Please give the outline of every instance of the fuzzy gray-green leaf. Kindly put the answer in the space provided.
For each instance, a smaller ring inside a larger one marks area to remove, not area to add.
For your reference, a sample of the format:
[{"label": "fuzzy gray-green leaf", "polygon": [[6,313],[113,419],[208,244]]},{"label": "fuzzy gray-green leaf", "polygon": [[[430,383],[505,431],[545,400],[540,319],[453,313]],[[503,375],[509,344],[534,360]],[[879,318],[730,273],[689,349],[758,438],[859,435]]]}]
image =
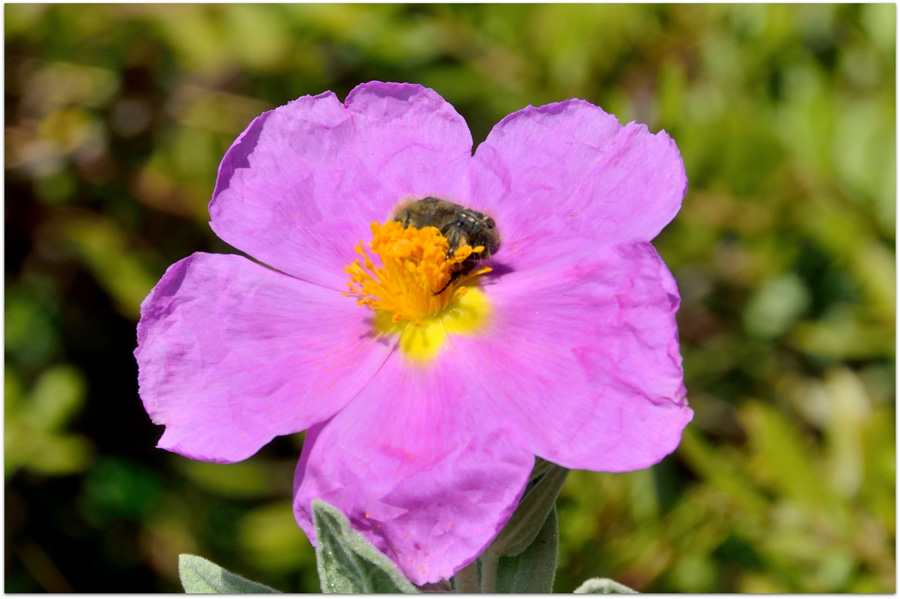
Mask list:
[{"label": "fuzzy gray-green leaf", "polygon": [[259,593],[275,593],[279,592],[265,585],[251,581],[233,573],[202,557],[182,553],[179,557],[179,576],[186,593],[197,594],[236,594]]},{"label": "fuzzy gray-green leaf", "polygon": [[360,534],[352,529],[346,517],[336,508],[319,500],[314,500],[312,504],[317,546],[316,550],[318,570],[323,593],[417,593],[417,589],[406,579],[393,562],[370,543]]},{"label": "fuzzy gray-green leaf", "polygon": [[597,593],[608,594],[632,594],[638,592],[626,586],[607,578],[593,578],[586,581],[573,592],[576,593],[586,593],[593,594]]}]

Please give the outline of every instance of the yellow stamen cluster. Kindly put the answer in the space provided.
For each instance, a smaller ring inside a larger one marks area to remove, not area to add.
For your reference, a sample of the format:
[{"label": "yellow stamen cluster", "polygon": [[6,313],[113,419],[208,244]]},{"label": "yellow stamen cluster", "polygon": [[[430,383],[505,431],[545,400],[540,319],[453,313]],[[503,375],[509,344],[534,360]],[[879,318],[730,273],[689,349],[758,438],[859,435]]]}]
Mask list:
[{"label": "yellow stamen cluster", "polygon": [[460,246],[448,259],[449,243],[436,227],[405,227],[400,223],[392,221],[383,224],[371,223],[373,239],[369,245],[371,253],[377,255],[381,264],[377,266],[361,241],[354,249],[360,256],[343,271],[350,275],[348,296],[357,296],[357,304],[392,313],[392,322],[397,323],[404,320],[417,322],[422,319],[439,313],[455,300],[461,298],[468,290],[460,284],[470,278],[492,270],[485,267],[458,277],[451,282],[454,273],[463,268],[462,264],[471,254],[483,251],[484,247]]}]

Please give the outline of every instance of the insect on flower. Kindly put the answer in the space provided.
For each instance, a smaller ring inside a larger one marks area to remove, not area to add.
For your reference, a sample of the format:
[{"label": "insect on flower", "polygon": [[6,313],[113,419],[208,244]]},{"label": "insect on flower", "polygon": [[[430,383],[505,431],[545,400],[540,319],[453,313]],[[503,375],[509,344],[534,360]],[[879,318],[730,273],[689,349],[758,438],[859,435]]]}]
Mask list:
[{"label": "insect on flower", "polygon": [[404,203],[396,212],[393,219],[406,227],[422,228],[429,226],[437,228],[449,244],[447,259],[451,258],[459,247],[467,245],[473,247],[473,252],[452,274],[446,285],[442,289],[435,291],[433,295],[439,295],[453,282],[462,276],[469,274],[476,266],[476,260],[488,260],[498,251],[500,244],[500,236],[494,220],[482,213],[447,201],[431,197]]}]

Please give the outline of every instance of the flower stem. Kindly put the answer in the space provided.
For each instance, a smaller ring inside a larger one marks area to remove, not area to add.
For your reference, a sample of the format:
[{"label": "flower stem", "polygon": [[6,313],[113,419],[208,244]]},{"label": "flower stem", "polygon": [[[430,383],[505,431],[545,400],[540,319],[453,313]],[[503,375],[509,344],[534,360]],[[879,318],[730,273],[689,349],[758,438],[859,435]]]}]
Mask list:
[{"label": "flower stem", "polygon": [[481,564],[481,593],[494,593],[497,579],[497,572],[499,564],[499,556],[492,551],[487,550],[480,556]]},{"label": "flower stem", "polygon": [[478,593],[478,562],[476,560],[458,572],[457,572],[453,579],[456,593],[470,594]]}]

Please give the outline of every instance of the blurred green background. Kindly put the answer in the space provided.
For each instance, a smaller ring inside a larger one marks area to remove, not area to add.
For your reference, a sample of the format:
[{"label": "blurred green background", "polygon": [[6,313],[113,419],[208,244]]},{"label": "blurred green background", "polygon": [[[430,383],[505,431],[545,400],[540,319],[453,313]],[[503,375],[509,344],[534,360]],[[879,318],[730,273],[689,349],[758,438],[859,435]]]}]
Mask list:
[{"label": "blurred green background", "polygon": [[133,352],[139,303],[169,264],[196,251],[231,252],[208,228],[206,209],[222,154],[255,115],[302,95],[334,90],[342,99],[358,83],[374,79],[417,82],[436,89],[469,121],[477,145],[509,111],[573,97],[586,98],[620,117],[670,132],[682,151],[691,185],[682,210],[656,243],[682,288],[680,327],[688,394],[696,415],[676,453],[654,469],[626,474],[572,473],[560,497],[561,549],[556,591],[570,591],[590,576],[611,577],[644,592],[895,592],[895,5],[222,5],[5,5],[5,587],[6,591],[178,592],[177,554],[193,552],[283,591],[319,591],[313,551],[292,518],[291,479],[302,437],[281,438],[244,463],[224,466],[194,462],[153,448],[162,430],[151,424],[139,401]]}]

